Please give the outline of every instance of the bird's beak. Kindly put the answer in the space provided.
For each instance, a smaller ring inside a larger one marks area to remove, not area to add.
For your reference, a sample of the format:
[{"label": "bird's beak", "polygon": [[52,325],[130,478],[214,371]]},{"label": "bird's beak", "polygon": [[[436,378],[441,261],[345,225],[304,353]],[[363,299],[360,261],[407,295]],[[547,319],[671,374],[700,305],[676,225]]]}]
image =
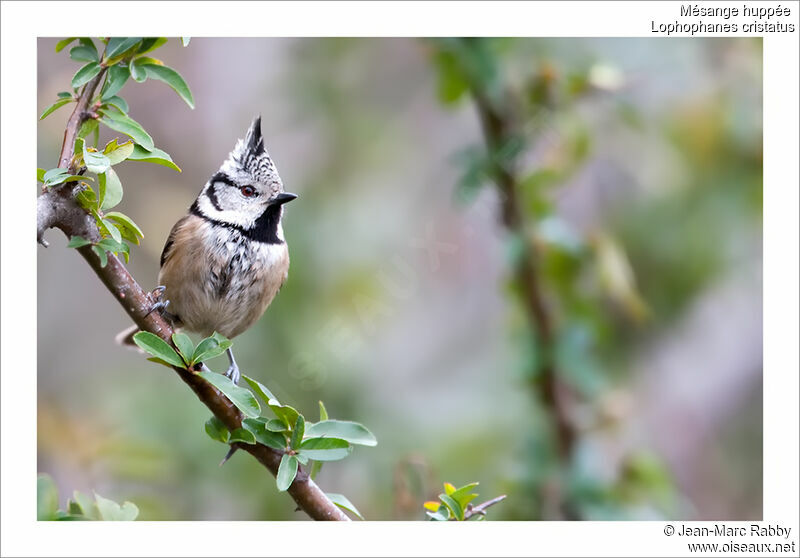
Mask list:
[{"label": "bird's beak", "polygon": [[289,202],[297,198],[298,196],[292,193],[282,192],[270,201],[270,205],[281,205]]}]

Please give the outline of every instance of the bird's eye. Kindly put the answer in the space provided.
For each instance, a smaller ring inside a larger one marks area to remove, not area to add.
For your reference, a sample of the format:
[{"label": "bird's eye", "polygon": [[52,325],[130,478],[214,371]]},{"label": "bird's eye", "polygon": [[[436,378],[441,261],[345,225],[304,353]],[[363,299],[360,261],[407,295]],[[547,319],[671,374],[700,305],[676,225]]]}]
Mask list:
[{"label": "bird's eye", "polygon": [[254,196],[256,192],[254,188],[249,185],[247,185],[240,188],[241,193],[246,197],[250,197]]}]

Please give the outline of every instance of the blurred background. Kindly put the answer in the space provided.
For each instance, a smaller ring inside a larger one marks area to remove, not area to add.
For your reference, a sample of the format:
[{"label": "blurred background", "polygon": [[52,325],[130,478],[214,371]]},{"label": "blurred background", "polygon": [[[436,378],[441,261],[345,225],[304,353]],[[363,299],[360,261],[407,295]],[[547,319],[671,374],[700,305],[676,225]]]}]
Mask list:
[{"label": "blurred background", "polygon": [[[314,421],[319,399],[332,417],[365,423],[380,441],[376,448],[357,447],[348,460],[326,464],[316,480],[328,492],[344,493],[368,519],[424,520],[423,501],[435,498],[445,480],[458,486],[479,480],[479,502],[505,492],[510,497],[490,511],[490,519],[760,519],[762,514],[762,104],[760,39],[490,39],[479,42],[480,59],[520,135],[512,159],[525,225],[524,239],[500,221],[501,199],[486,166],[487,152],[475,103],[458,78],[458,55],[449,42],[412,39],[193,39],[185,49],[174,39],[153,54],[182,73],[194,93],[196,109],[191,110],[162,82],[128,83],[122,91],[135,118],[184,171],[133,161],[115,167],[126,190],[121,207],[146,233],[141,246],[133,247],[129,268],[145,289],[155,288],[160,253],[168,232],[258,113],[262,115],[264,139],[288,190],[301,196],[286,209],[284,225],[292,259],[289,280],[258,325],[234,341],[240,368]],[[58,231],[49,231],[50,249],[38,248],[38,469],[55,477],[63,499],[76,489],[138,504],[141,520],[306,520],[258,463],[241,452],[220,468],[226,447],[209,439],[202,427],[210,413],[174,374],[113,343],[113,335],[130,324],[124,313]],[[550,347],[537,346],[512,270],[521,250],[537,254],[543,296],[555,333]],[[53,50],[57,39],[39,40],[38,105],[43,111],[69,83],[80,64]],[[55,166],[69,109],[64,107],[38,124],[38,166]],[[551,353],[564,396],[557,409],[542,400],[536,362]],[[574,441],[561,453],[552,414],[567,415]],[[119,135],[101,130],[101,143]]]}]

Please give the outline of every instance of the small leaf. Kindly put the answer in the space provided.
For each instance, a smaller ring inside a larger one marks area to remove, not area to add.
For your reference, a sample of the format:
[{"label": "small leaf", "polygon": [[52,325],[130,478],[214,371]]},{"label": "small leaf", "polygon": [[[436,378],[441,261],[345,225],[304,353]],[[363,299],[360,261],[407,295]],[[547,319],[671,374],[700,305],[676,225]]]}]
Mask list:
[{"label": "small leaf", "polygon": [[269,419],[265,424],[266,429],[273,432],[287,432],[288,430],[287,426],[282,420],[278,419]]},{"label": "small leaf", "polygon": [[299,413],[293,427],[290,446],[294,449],[298,449],[300,444],[302,441],[305,430],[305,422],[304,417]]},{"label": "small leaf", "polygon": [[277,486],[279,491],[286,491],[292,483],[296,475],[298,467],[298,462],[295,456],[284,454],[281,459],[276,479]]},{"label": "small leaf", "polygon": [[299,447],[298,452],[312,459],[319,461],[334,461],[346,458],[352,452],[352,448],[349,443],[344,440],[336,438],[310,438],[302,442]]},{"label": "small leaf", "polygon": [[120,91],[130,76],[130,72],[127,67],[119,65],[115,65],[110,67],[107,75],[105,84],[102,91],[101,101],[105,103],[115,96],[118,91]]},{"label": "small leaf", "polygon": [[45,169],[41,168],[37,168],[37,181],[42,182],[44,182],[44,179]]},{"label": "small leaf", "polygon": [[140,55],[145,53],[150,52],[158,48],[167,42],[167,38],[161,37],[156,38],[144,38],[140,47],[136,53]]},{"label": "small leaf", "polygon": [[127,245],[123,243],[112,238],[104,238],[96,244],[98,246],[109,252],[118,253],[126,253],[129,249]]},{"label": "small leaf", "polygon": [[100,119],[101,123],[114,130],[126,134],[136,142],[148,150],[152,150],[154,146],[152,138],[142,127],[140,124],[126,115],[111,110],[101,109],[98,112],[102,115]]},{"label": "small leaf", "polygon": [[73,499],[81,509],[84,516],[89,519],[97,519],[98,517],[95,502],[87,495],[76,490],[73,494]]},{"label": "small leaf", "polygon": [[43,112],[39,118],[39,120],[42,120],[59,108],[70,103],[74,100],[70,97],[71,98],[64,98],[60,99],[51,105]]},{"label": "small leaf", "polygon": [[141,83],[147,80],[147,73],[141,59],[135,59],[129,66],[130,73],[132,78],[137,82]]},{"label": "small leaf", "polygon": [[110,162],[108,158],[100,152],[96,151],[90,151],[88,147],[84,143],[83,152],[83,157],[84,163],[89,171],[100,175],[110,168]]},{"label": "small leaf", "polygon": [[146,64],[144,67],[148,77],[162,81],[166,83],[177,92],[180,97],[185,101],[190,108],[194,109],[194,102],[192,94],[188,86],[178,72],[167,66],[152,64]]},{"label": "small leaf", "polygon": [[358,423],[349,421],[328,420],[316,423],[310,426],[306,430],[306,436],[311,437],[325,437],[340,438],[354,444],[358,445],[373,446],[377,445],[377,441],[372,433],[362,425]]},{"label": "small leaf", "polygon": [[102,219],[101,222],[105,228],[108,233],[116,243],[122,243],[122,237],[120,232],[118,228],[111,222],[105,219]]},{"label": "small leaf", "polygon": [[280,451],[285,450],[287,445],[285,437],[281,434],[271,431],[266,428],[266,421],[261,417],[256,418],[247,418],[242,421],[242,426],[253,434],[258,442],[271,448]]},{"label": "small leaf", "polygon": [[326,493],[326,495],[333,503],[339,507],[356,515],[359,519],[364,520],[363,516],[360,513],[354,505],[350,502],[348,498],[341,494],[331,493]]},{"label": "small leaf", "polygon": [[117,223],[121,230],[123,237],[137,244],[139,243],[139,239],[144,237],[143,233],[136,223],[131,220],[127,215],[113,211],[105,213],[105,217]]},{"label": "small leaf", "polygon": [[129,107],[127,103],[124,99],[120,97],[115,95],[110,97],[103,102],[115,107],[125,114],[129,113]]},{"label": "small leaf", "polygon": [[212,336],[204,339],[195,347],[194,352],[191,358],[193,363],[203,362],[220,355],[233,345],[230,340],[224,339],[220,342],[220,340]]},{"label": "small leaf", "polygon": [[178,349],[179,353],[183,356],[184,361],[188,364],[192,364],[191,358],[194,350],[194,346],[189,336],[183,333],[177,332],[172,335],[173,342]]},{"label": "small leaf", "polygon": [[67,246],[69,248],[77,248],[91,244],[92,242],[82,237],[75,235],[73,235],[70,240]]},{"label": "small leaf", "polygon": [[[202,370],[197,374],[210,383],[225,395],[238,408],[248,417],[255,418],[260,415],[260,407],[256,399],[250,391],[236,385],[226,376],[206,370]],[[176,352],[175,357],[179,358]]]},{"label": "small leaf", "polygon": [[76,89],[88,82],[100,73],[102,67],[96,62],[90,62],[78,70],[71,80],[72,89]]},{"label": "small leaf", "polygon": [[268,405],[272,400],[275,404],[279,404],[277,400],[273,394],[262,384],[256,380],[247,376],[243,374],[242,377],[248,384],[254,392],[262,398]]},{"label": "small leaf", "polygon": [[188,46],[191,39],[190,37],[181,37],[181,40],[183,47],[187,47]]},{"label": "small leaf", "polygon": [[140,331],[134,335],[133,339],[137,346],[146,352],[169,363],[174,366],[185,368],[183,361],[175,350],[171,346],[158,336],[152,333],[144,331]]},{"label": "small leaf", "polygon": [[57,53],[64,49],[64,48],[72,42],[78,38],[76,37],[71,37],[60,40],[56,45],[55,48],[55,52]]},{"label": "small leaf", "polygon": [[213,416],[207,420],[205,424],[205,431],[210,438],[227,444],[229,437],[229,432],[227,428],[216,416]]},{"label": "small leaf", "polygon": [[472,492],[474,488],[478,486],[479,482],[474,482],[461,487],[448,495],[459,503],[462,508],[465,508],[468,503],[479,495]]},{"label": "small leaf", "polygon": [[456,491],[456,488],[451,483],[447,482],[444,483],[444,488],[447,495],[450,495]]},{"label": "small leaf", "polygon": [[443,506],[436,512],[425,511],[428,516],[433,520],[438,521],[448,521],[450,517],[450,513],[447,507]]},{"label": "small leaf", "polygon": [[57,97],[60,98],[67,98],[74,99],[73,94],[69,92],[65,91],[63,91],[57,93]]},{"label": "small leaf", "polygon": [[37,478],[37,520],[41,521],[54,519],[58,508],[58,491],[54,481],[49,475],[41,474]]},{"label": "small leaf", "polygon": [[138,516],[139,510],[133,503],[127,501],[121,506],[115,502],[105,498],[95,493],[96,504],[99,512],[100,518],[105,521],[132,521]]},{"label": "small leaf", "polygon": [[103,153],[108,157],[111,165],[115,165],[127,159],[133,151],[135,144],[130,140],[117,146],[113,149],[109,151],[107,146]]},{"label": "small leaf", "polygon": [[153,148],[152,150],[147,150],[139,145],[135,145],[133,153],[129,157],[130,160],[139,160],[153,163],[168,167],[181,173],[181,170],[172,160],[169,154],[157,148]]},{"label": "small leaf", "polygon": [[105,57],[108,61],[124,54],[134,46],[138,44],[143,39],[135,37],[113,37],[109,39],[106,49]]},{"label": "small leaf", "polygon": [[441,503],[440,502],[432,501],[426,501],[423,505],[425,509],[430,510],[428,511],[434,512],[438,511],[441,505]]},{"label": "small leaf", "polygon": [[320,399],[319,403],[320,417],[319,421],[324,421],[328,420],[328,414],[324,404]]},{"label": "small leaf", "polygon": [[231,432],[230,436],[229,443],[237,442],[241,442],[253,445],[256,443],[256,439],[253,433],[246,429],[242,428],[239,428]]},{"label": "small leaf", "polygon": [[277,405],[272,402],[269,407],[278,418],[283,421],[287,429],[293,425],[294,425],[299,415],[299,411],[288,405]]},{"label": "small leaf", "polygon": [[82,45],[71,48],[69,55],[72,60],[87,62],[99,62],[99,57],[96,48],[85,45]]},{"label": "small leaf", "polygon": [[464,513],[462,508],[456,501],[446,494],[440,494],[439,497],[440,499],[449,510],[453,517],[455,517],[458,521],[463,520]]},{"label": "small leaf", "polygon": [[101,268],[104,268],[107,264],[108,258],[105,250],[95,245],[96,246],[92,246],[92,250],[96,253],[100,261]]},{"label": "small leaf", "polygon": [[100,205],[100,209],[103,211],[113,208],[121,202],[123,195],[123,191],[121,183],[115,171],[109,166],[105,172],[99,175],[100,183],[99,193]]}]

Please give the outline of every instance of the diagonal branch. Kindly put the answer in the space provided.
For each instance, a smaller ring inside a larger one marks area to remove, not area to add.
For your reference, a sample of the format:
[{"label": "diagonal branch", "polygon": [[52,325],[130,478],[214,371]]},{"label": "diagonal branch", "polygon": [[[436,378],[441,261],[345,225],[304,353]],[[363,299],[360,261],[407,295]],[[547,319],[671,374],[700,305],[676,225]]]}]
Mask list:
[{"label": "diagonal branch", "polygon": [[[89,244],[77,250],[95,272],[101,281],[140,329],[157,335],[170,344],[173,328],[156,312],[150,312],[153,302],[116,256],[109,254],[107,263],[104,268]],[[101,237],[93,218],[80,207],[74,199],[76,188],[65,184],[58,187],[50,188],[37,199],[37,225],[39,242],[46,244],[42,238],[44,231],[52,227],[60,228],[68,237],[81,236],[94,242],[99,241]],[[301,467],[288,491],[299,507],[315,520],[328,520],[349,521],[348,517],[329,499]],[[241,427],[242,415],[229,399],[195,373],[182,368],[174,367],[175,372],[195,393],[198,398],[231,431]],[[78,103],[68,121],[59,161],[59,167],[68,168],[72,163],[74,152],[74,142],[81,124],[88,118],[87,108],[104,74],[105,69],[86,85],[79,96]],[[261,444],[239,444],[240,448],[252,455],[273,474],[277,475],[282,453]]]}]

